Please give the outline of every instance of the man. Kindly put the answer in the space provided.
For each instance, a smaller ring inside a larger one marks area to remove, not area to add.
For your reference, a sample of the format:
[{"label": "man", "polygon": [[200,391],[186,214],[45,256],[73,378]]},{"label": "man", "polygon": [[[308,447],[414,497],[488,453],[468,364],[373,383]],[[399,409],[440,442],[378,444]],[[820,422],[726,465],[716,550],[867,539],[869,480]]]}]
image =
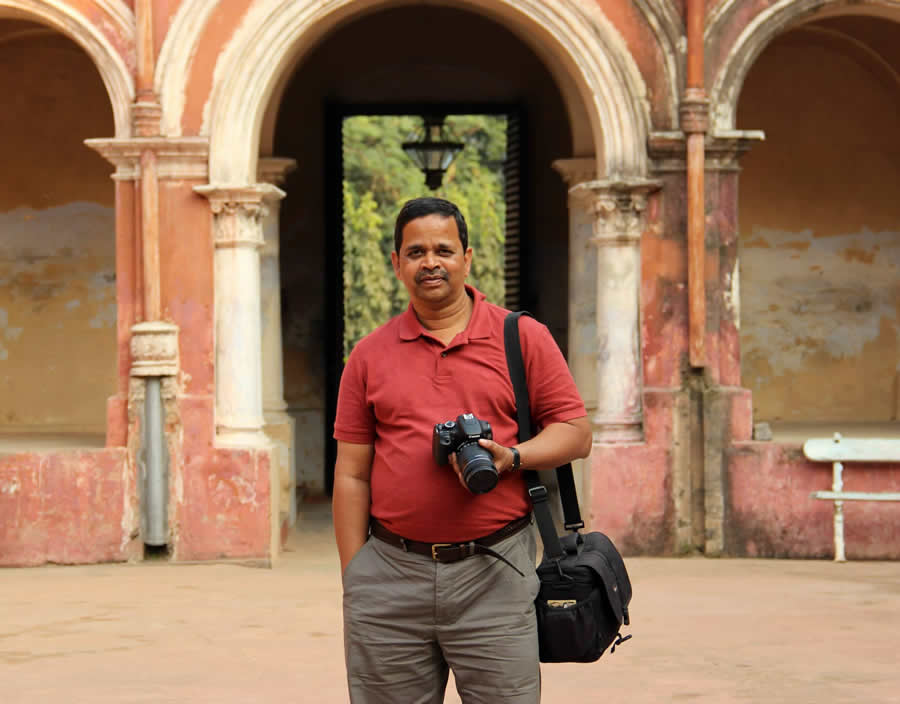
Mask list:
[{"label": "man", "polygon": [[[463,703],[539,702],[540,678],[534,600],[538,589],[531,507],[520,469],[549,469],[590,452],[591,436],[585,409],[562,355],[545,327],[530,318],[519,320],[534,423],[542,430],[531,440],[518,444],[515,402],[502,343],[505,310],[486,301],[483,295],[465,283],[472,259],[465,220],[455,204],[434,197],[407,201],[396,219],[392,268],[411,296],[409,309],[361,340],[350,355],[341,382],[334,436],[338,442],[333,499],[334,526],[343,575],[345,652],[351,701],[355,704],[441,704],[451,667]],[[478,440],[491,456],[501,478],[488,493],[472,494],[467,488],[454,455],[451,466],[439,466],[431,454],[434,424],[453,419],[468,412],[492,426],[493,440]]]}]

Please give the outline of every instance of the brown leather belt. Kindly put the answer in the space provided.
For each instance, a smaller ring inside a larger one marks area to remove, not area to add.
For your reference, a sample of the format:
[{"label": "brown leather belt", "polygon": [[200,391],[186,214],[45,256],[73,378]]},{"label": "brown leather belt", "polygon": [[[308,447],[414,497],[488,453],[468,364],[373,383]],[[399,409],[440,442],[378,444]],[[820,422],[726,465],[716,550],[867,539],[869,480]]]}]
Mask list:
[{"label": "brown leather belt", "polygon": [[488,547],[516,534],[530,524],[532,520],[531,513],[520,518],[514,520],[495,532],[472,541],[452,543],[431,543],[409,540],[390,531],[376,520],[372,518],[371,527],[371,534],[380,540],[400,549],[429,557],[435,561],[446,564],[459,561],[476,554],[487,554],[504,559]]}]

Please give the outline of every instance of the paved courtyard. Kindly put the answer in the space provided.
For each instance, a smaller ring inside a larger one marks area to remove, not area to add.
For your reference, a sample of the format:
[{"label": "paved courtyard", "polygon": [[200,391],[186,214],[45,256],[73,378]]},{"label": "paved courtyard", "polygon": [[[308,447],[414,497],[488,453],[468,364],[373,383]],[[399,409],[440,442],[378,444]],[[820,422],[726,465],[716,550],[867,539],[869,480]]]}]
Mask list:
[{"label": "paved courtyard", "polygon": [[[342,655],[339,572],[326,509],[306,514],[289,540],[289,550],[274,570],[230,564],[172,565],[160,561],[137,564],[0,570],[0,703],[52,702],[101,704],[111,702],[223,704],[253,702],[347,703]],[[543,666],[544,703],[753,702],[900,703],[900,563],[635,558],[626,560],[634,585],[632,640],[594,664]],[[446,703],[460,702],[451,687]]]}]

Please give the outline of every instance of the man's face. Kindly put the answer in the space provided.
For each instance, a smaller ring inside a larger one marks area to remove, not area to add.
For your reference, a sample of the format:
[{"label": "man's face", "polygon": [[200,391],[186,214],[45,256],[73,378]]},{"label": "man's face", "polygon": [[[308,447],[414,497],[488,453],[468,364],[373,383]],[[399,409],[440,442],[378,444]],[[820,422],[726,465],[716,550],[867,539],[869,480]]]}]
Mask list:
[{"label": "man's face", "polygon": [[433,214],[415,219],[406,224],[402,231],[402,241],[399,254],[393,251],[391,257],[396,276],[405,285],[414,304],[418,302],[433,306],[454,301],[464,290],[464,283],[470,269],[472,248],[463,251],[455,218]]}]

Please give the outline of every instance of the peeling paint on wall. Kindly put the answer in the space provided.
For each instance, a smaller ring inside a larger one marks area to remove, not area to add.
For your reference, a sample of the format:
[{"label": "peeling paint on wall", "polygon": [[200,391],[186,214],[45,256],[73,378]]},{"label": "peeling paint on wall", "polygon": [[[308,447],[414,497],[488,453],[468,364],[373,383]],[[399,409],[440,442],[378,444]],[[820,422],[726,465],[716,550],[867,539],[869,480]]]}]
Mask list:
[{"label": "peeling paint on wall", "polygon": [[[890,420],[895,406],[893,378],[900,361],[900,232],[870,232],[818,238],[811,231],[785,232],[755,227],[752,238],[742,249],[742,268],[745,274],[742,303],[745,324],[742,336],[742,348],[744,383],[753,387],[761,398],[754,401],[768,404],[779,418],[809,418],[811,414],[824,413],[826,417],[866,420]],[[781,381],[790,385],[791,377],[802,390],[781,392],[782,401],[775,400],[770,390]],[[820,374],[820,382],[810,384],[809,374]],[[818,408],[809,407],[817,398]]]},{"label": "peeling paint on wall", "polygon": [[102,432],[105,426],[106,399],[116,391],[116,306],[114,232],[114,209],[93,203],[76,202],[43,210],[20,208],[0,214],[0,361],[0,425],[3,431]]}]

